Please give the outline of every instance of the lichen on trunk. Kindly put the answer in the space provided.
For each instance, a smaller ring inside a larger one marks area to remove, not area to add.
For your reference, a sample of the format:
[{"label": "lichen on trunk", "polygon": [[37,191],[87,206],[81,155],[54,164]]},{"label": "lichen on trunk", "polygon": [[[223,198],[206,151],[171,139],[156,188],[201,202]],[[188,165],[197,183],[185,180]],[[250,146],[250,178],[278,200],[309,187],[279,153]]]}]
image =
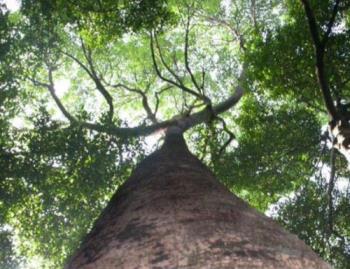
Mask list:
[{"label": "lichen on trunk", "polygon": [[163,146],[140,163],[134,173],[116,193],[83,242],[80,248],[67,264],[66,269],[139,268],[234,268],[238,269],[271,268],[284,268],[289,269],[304,268],[325,269],[330,267],[317,256],[313,251],[294,235],[290,234],[272,220],[261,214],[227,190],[197,158],[190,153],[182,136],[175,132],[167,135]]}]

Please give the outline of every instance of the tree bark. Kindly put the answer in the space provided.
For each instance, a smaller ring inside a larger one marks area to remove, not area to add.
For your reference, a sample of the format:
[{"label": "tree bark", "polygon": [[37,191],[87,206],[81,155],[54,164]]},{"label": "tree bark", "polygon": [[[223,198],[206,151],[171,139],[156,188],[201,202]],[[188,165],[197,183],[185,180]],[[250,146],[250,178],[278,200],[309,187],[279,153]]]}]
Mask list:
[{"label": "tree bark", "polygon": [[346,158],[348,162],[350,168],[350,121],[349,116],[343,116],[342,118],[338,120],[334,120],[329,123],[329,128],[333,138],[333,146]]},{"label": "tree bark", "polygon": [[229,192],[199,160],[189,152],[181,135],[168,134],[162,148],[151,155],[138,165],[132,176],[120,187],[83,242],[80,248],[67,264],[66,269],[96,269],[171,268],[228,268],[243,269],[265,268],[294,269],[298,268],[317,269],[330,269],[329,265],[322,261],[313,251],[294,235],[287,232],[275,222],[253,209],[245,202]]}]

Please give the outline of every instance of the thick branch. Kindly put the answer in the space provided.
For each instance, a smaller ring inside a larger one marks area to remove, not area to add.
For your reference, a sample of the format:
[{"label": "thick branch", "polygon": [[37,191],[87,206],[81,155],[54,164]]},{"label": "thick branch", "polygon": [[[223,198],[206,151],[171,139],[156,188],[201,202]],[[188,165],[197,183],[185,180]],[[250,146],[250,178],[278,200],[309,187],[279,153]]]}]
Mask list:
[{"label": "thick branch", "polygon": [[201,123],[209,122],[212,118],[221,113],[231,108],[239,101],[243,94],[243,89],[238,85],[235,93],[226,100],[211,108],[208,106],[203,110],[188,116],[179,116],[172,119],[161,122],[148,126],[141,126],[130,128],[116,127],[118,126],[112,125],[108,126],[99,124],[84,122],[78,123],[83,127],[93,130],[107,133],[111,135],[115,135],[121,137],[129,137],[146,136],[158,131],[165,129],[169,127],[173,126],[177,127],[183,132]]},{"label": "thick branch", "polygon": [[85,128],[121,137],[131,137],[146,136],[161,130],[172,126],[176,126],[183,132],[201,123],[209,122],[214,117],[231,108],[239,101],[243,94],[243,89],[238,85],[234,94],[224,101],[211,108],[208,106],[204,109],[198,112],[188,116],[175,117],[172,119],[161,122],[148,126],[141,126],[129,128],[127,127],[118,127],[114,125],[104,125],[96,123],[84,122],[78,122],[65,108],[55,93],[53,87],[48,84],[40,83],[40,85],[48,88],[57,105],[64,115],[70,120],[72,124],[78,124]]},{"label": "thick branch", "polygon": [[228,110],[236,104],[237,104],[240,99],[243,95],[243,90],[240,85],[236,87],[236,92],[231,96],[222,102],[214,106],[208,106],[203,110],[199,112],[193,114],[186,118],[179,120],[179,125],[183,127],[183,131],[185,131],[200,123],[208,122],[216,116]]},{"label": "thick branch", "polygon": [[302,4],[304,5],[304,9],[306,14],[310,30],[311,35],[315,46],[317,47],[321,47],[321,41],[320,41],[318,29],[316,19],[309,3],[308,0],[301,0]]},{"label": "thick branch", "polygon": [[[303,3],[309,26],[310,31],[314,45],[316,57],[316,71],[320,87],[327,110],[332,119],[338,119],[339,117],[338,113],[333,102],[333,98],[332,98],[326,75],[324,60],[326,42],[328,37],[327,32],[325,37],[321,42],[319,34],[317,23],[315,17],[308,0],[301,0],[302,4]],[[329,25],[328,26],[331,30],[336,13],[338,4],[336,2],[335,9],[335,13],[332,17]]]},{"label": "thick branch", "polygon": [[228,134],[229,138],[228,139],[221,147],[218,152],[218,154],[219,158],[220,158],[222,154],[230,143],[231,143],[234,138],[235,140],[235,135],[229,130],[224,119],[219,117],[216,118],[222,123],[222,127],[224,131]]}]

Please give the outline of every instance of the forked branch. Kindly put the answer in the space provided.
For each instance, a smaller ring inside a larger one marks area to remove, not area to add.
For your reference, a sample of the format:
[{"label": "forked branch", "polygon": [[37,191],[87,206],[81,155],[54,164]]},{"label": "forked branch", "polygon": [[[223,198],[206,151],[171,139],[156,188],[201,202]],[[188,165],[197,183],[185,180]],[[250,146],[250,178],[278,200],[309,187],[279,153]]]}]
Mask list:
[{"label": "forked branch", "polygon": [[115,88],[122,88],[130,92],[132,92],[136,93],[140,95],[142,99],[142,104],[145,111],[146,111],[147,117],[151,122],[155,124],[159,122],[158,121],[156,118],[156,109],[155,112],[152,112],[152,110],[149,104],[147,96],[142,90],[136,88],[132,88],[126,85],[119,83],[120,84],[111,85]]},{"label": "forked branch", "polygon": [[64,116],[69,120],[71,124],[74,124],[78,122],[76,118],[70,114],[66,108],[64,106],[56,94],[55,90],[54,85],[52,70],[49,66],[48,73],[48,77],[49,83],[45,83],[32,78],[28,78],[33,82],[34,85],[42,87],[47,88],[51,96],[54,100],[56,104]]},{"label": "forked branch", "polygon": [[303,4],[307,19],[314,46],[316,59],[316,71],[319,84],[322,94],[325,105],[330,116],[332,120],[338,120],[339,116],[338,112],[334,104],[332,96],[330,90],[326,74],[324,59],[326,45],[334,23],[337,13],[339,4],[339,0],[336,0],[330,20],[327,26],[326,32],[322,39],[321,39],[318,28],[317,22],[313,11],[308,0],[301,0],[302,4]]},{"label": "forked branch", "polygon": [[75,56],[67,52],[62,51],[62,53],[77,63],[88,75],[93,81],[96,87],[96,88],[104,98],[106,101],[109,107],[108,116],[111,122],[114,112],[113,98],[112,97],[108,91],[104,86],[98,76],[93,64],[91,56],[91,52],[88,52],[84,45],[82,45],[84,53],[84,55],[87,61],[89,66],[87,66]]},{"label": "forked branch", "polygon": [[[203,96],[202,96],[196,92],[189,88],[183,83],[181,78],[172,70],[166,62],[163,56],[161,48],[160,48],[158,40],[155,34],[151,32],[150,41],[151,54],[154,68],[158,77],[162,80],[170,84],[191,95],[199,99],[203,99]],[[155,51],[154,48],[156,47],[161,62],[165,69],[173,76],[175,80],[170,79],[165,77],[161,72],[161,71],[157,62]]]}]

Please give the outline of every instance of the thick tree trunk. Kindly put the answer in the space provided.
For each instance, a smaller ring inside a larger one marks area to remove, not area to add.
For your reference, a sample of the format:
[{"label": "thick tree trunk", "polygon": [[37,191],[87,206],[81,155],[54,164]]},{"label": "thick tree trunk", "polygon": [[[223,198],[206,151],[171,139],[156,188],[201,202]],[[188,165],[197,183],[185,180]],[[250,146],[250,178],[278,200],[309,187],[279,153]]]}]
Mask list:
[{"label": "thick tree trunk", "polygon": [[335,120],[330,122],[330,125],[329,125],[332,136],[334,138],[333,145],[339,152],[345,156],[348,162],[350,168],[350,120],[346,117],[344,116],[343,118],[337,121]]},{"label": "thick tree trunk", "polygon": [[198,159],[189,152],[182,137],[178,135],[168,135],[162,148],[145,159],[121,188],[116,193],[77,252],[65,268],[69,269],[156,268],[229,268],[241,269],[268,268],[291,269],[299,268],[312,269],[330,269],[313,251],[294,235],[290,234],[272,220],[259,213],[228,191]]}]

